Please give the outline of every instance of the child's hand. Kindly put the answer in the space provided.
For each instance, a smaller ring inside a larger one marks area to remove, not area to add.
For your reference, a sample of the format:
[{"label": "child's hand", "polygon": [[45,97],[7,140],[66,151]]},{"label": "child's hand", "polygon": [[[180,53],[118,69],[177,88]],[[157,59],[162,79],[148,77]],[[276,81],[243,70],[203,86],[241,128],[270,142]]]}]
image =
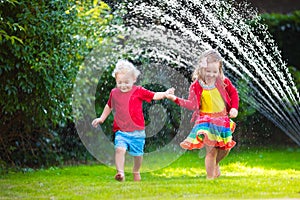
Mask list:
[{"label": "child's hand", "polygon": [[98,124],[102,124],[103,122],[103,120],[101,118],[97,118],[92,121],[92,126],[95,128],[97,128]]},{"label": "child's hand", "polygon": [[237,117],[238,113],[238,110],[234,108],[231,108],[230,112],[229,113],[229,117],[232,118],[233,118]]},{"label": "child's hand", "polygon": [[166,92],[167,95],[170,94],[174,95],[175,88],[171,87],[173,88],[169,88]]},{"label": "child's hand", "polygon": [[175,88],[171,87],[173,88],[169,88],[165,93],[166,93],[166,98],[168,98],[170,100],[175,101],[176,100],[176,96],[174,94]]},{"label": "child's hand", "polygon": [[170,100],[175,101],[177,97],[173,94],[168,94],[167,93],[166,98]]}]

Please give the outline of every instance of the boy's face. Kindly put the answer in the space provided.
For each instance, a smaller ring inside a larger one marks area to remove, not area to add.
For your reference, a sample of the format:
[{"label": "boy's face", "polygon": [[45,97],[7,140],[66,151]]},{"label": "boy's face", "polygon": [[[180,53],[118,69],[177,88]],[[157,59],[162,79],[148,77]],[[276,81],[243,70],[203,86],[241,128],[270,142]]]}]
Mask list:
[{"label": "boy's face", "polygon": [[119,73],[115,76],[117,88],[118,88],[122,91],[120,92],[129,92],[132,88],[133,84],[137,81],[136,80],[132,74],[126,73]]}]

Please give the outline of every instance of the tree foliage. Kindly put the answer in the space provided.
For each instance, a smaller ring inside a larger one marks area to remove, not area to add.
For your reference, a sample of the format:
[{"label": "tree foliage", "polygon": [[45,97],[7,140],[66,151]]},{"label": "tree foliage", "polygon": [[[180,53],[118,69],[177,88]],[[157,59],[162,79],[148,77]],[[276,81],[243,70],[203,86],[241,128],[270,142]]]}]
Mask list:
[{"label": "tree foliage", "polygon": [[56,0],[42,1],[10,0],[0,3],[1,16],[0,26],[0,79],[1,83],[0,92],[0,105],[1,109],[0,120],[0,143],[1,159],[7,163],[18,165],[36,165],[53,161],[59,162],[60,158],[54,155],[61,151],[60,140],[54,129],[58,126],[64,127],[72,117],[72,112],[71,102],[73,85],[78,69],[84,58],[94,46],[102,41],[99,32],[108,24],[112,17],[109,12],[109,8],[105,3],[96,1],[82,3],[78,1],[62,1]]}]

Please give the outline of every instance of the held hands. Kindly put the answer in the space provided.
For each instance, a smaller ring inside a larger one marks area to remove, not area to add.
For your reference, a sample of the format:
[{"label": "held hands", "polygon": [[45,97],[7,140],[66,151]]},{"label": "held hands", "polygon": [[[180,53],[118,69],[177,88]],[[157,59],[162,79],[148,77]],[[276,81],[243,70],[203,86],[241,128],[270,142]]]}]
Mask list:
[{"label": "held hands", "polygon": [[174,94],[175,88],[171,87],[173,88],[169,88],[165,93],[166,93],[166,97],[170,94]]},{"label": "held hands", "polygon": [[153,100],[160,100],[166,98],[168,98],[166,97],[170,94],[174,94],[175,89],[174,88],[170,88],[164,92],[156,92],[153,98]]},{"label": "held hands", "polygon": [[177,97],[173,94],[169,94],[165,97],[168,99],[172,101],[175,101]]},{"label": "held hands", "polygon": [[173,88],[171,88],[167,90],[166,93],[166,98],[170,100],[175,101],[177,97],[174,95],[174,93],[175,89]]},{"label": "held hands", "polygon": [[231,108],[229,113],[229,117],[232,118],[236,118],[238,114],[238,110],[234,108]]}]

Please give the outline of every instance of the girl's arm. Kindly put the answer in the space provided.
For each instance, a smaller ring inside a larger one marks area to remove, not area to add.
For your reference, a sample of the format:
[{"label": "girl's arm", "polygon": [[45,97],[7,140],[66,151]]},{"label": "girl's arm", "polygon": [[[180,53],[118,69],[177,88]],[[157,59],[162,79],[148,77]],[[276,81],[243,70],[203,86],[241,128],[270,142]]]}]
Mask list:
[{"label": "girl's arm", "polygon": [[[182,107],[186,108],[190,110],[195,110],[199,109],[199,103],[197,97],[195,86],[196,85],[191,85],[189,90],[189,94],[188,99],[185,99],[177,97],[177,98],[173,101],[177,104]],[[199,93],[198,95],[200,95]]]},{"label": "girl's arm", "polygon": [[229,112],[229,114],[230,118],[234,118],[237,117],[238,113],[239,101],[238,91],[237,90],[228,78],[227,84],[226,82],[227,85],[226,90],[228,94],[231,101],[231,108]]},{"label": "girl's arm", "polygon": [[106,103],[106,105],[100,117],[93,120],[92,125],[92,126],[96,128],[98,125],[98,124],[102,124],[106,119],[111,112],[112,110]]},{"label": "girl's arm", "polygon": [[227,81],[226,86],[227,84],[226,90],[230,98],[231,102],[231,108],[236,108],[234,109],[238,110],[239,104],[239,97],[237,89],[236,89],[229,79],[227,79]]}]

